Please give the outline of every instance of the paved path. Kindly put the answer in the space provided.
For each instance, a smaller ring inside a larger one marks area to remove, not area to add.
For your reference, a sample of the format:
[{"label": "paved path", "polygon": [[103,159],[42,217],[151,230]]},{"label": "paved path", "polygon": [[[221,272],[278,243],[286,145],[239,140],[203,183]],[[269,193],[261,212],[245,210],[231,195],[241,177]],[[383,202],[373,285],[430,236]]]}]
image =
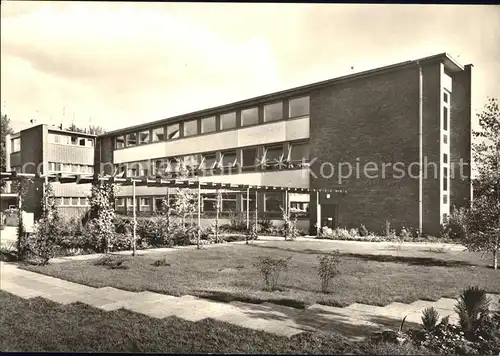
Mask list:
[{"label": "paved path", "polygon": [[[206,318],[211,318],[248,328],[261,330],[283,336],[291,336],[306,331],[320,330],[337,332],[353,339],[361,339],[374,332],[389,328],[398,328],[401,319],[407,314],[407,324],[419,323],[422,309],[432,305],[437,308],[441,316],[450,316],[450,322],[456,322],[456,316],[453,311],[455,299],[442,298],[436,302],[422,301],[420,300],[410,304],[392,303],[384,307],[373,306],[355,303],[345,308],[332,307],[316,304],[304,309],[299,309],[267,303],[257,304],[238,302],[225,303],[212,301],[187,295],[177,297],[151,292],[131,292],[109,287],[95,288],[20,269],[15,264],[0,262],[1,277],[0,289],[26,299],[37,297],[42,297],[58,303],[66,304],[79,302],[87,304],[105,311],[110,311],[123,308],[155,318],[163,318],[174,315],[180,318],[195,322]],[[497,295],[490,296],[497,299]]]}]

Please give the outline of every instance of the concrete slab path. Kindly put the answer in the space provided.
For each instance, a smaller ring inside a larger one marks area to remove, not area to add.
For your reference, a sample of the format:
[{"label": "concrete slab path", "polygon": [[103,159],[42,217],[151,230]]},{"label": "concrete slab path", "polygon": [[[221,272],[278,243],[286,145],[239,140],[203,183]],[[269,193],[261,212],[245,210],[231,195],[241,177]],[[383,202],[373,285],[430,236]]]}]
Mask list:
[{"label": "concrete slab path", "polygon": [[[457,319],[453,309],[456,300],[443,298],[435,302],[418,300],[411,304],[393,303],[383,307],[355,303],[345,308],[341,308],[315,304],[305,309],[300,309],[268,303],[256,304],[237,302],[226,303],[212,301],[188,295],[177,297],[147,291],[139,292],[132,292],[109,287],[95,288],[20,269],[13,263],[0,262],[1,277],[0,282],[0,289],[25,299],[40,297],[59,303],[66,304],[77,302],[84,303],[105,311],[110,311],[122,308],[156,318],[174,316],[194,322],[207,318],[211,318],[248,328],[260,330],[287,337],[306,331],[320,330],[337,332],[353,339],[362,339],[373,332],[398,327],[403,317],[407,316],[407,324],[416,324],[420,323],[421,311],[426,307],[435,306],[442,317],[449,316],[451,322],[456,323]],[[499,295],[490,295],[492,300],[498,300]]]}]

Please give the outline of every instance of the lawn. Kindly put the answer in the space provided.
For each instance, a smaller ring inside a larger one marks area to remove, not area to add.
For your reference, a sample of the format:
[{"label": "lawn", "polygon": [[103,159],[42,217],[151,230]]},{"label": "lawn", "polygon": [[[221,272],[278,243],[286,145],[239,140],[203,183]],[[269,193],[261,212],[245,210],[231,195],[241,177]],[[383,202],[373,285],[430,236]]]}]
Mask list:
[{"label": "lawn", "polygon": [[[133,257],[129,256],[120,256],[126,269],[111,269],[98,265],[93,261],[74,261],[42,266],[28,266],[24,268],[37,272],[96,287],[110,286],[132,291],[153,291],[177,296],[186,294],[222,300],[238,300],[254,302],[267,301],[299,307],[315,303],[338,306],[346,306],[355,302],[382,306],[394,302],[410,303],[418,299],[436,300],[442,297],[457,297],[461,290],[469,285],[477,285],[486,289],[490,293],[500,293],[500,273],[488,267],[486,261],[473,253],[410,248],[395,251],[386,249],[378,254],[372,254],[362,250],[341,250],[341,274],[333,281],[330,293],[320,293],[321,282],[317,275],[318,255],[327,252],[338,245],[321,243],[314,241],[275,241],[258,244],[242,245],[225,245],[198,250],[192,249],[174,250],[165,254],[158,254]],[[279,290],[272,292],[264,291],[262,278],[254,265],[259,256],[284,257],[292,256],[288,270],[280,275]],[[153,263],[164,256],[169,265],[157,267]]]},{"label": "lawn", "polygon": [[376,354],[421,355],[424,350],[417,350],[411,346],[396,346],[384,344],[354,343],[334,334],[304,333],[289,338],[277,336],[208,319],[193,323],[174,317],[156,319],[124,310],[106,312],[80,303],[61,305],[39,298],[24,300],[0,290],[0,349],[4,352],[20,351],[29,352],[116,352],[120,353],[131,352],[172,353],[178,354],[197,353],[300,354]]}]

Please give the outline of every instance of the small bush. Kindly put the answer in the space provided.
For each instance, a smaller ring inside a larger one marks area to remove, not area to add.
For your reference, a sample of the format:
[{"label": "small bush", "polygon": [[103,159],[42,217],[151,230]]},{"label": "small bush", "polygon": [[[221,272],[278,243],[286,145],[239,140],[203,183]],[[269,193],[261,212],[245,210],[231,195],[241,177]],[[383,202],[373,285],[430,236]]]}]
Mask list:
[{"label": "small bush", "polygon": [[279,275],[282,270],[287,270],[288,266],[291,256],[287,258],[276,259],[269,257],[259,257],[259,261],[253,265],[259,270],[263,278],[264,284],[264,288],[271,291],[275,290],[278,283]]},{"label": "small bush", "polygon": [[111,255],[106,255],[94,262],[94,265],[99,266],[103,266],[110,269],[128,269],[129,267],[128,265],[124,264],[127,260],[122,257]]},{"label": "small bush", "polygon": [[466,235],[467,215],[467,211],[463,208],[458,209],[454,208],[452,212],[448,217],[447,221],[444,223],[443,227],[442,236],[456,241],[463,241]]},{"label": "small bush", "polygon": [[361,224],[360,228],[358,230],[359,236],[364,237],[369,236],[370,234],[368,230],[365,225]]},{"label": "small bush", "polygon": [[170,262],[169,264],[167,261],[166,255],[161,259],[157,260],[152,264],[157,267],[166,266],[170,266]]},{"label": "small bush", "polygon": [[399,237],[405,241],[408,241],[412,239],[413,237],[413,233],[411,228],[408,228],[403,226],[400,231]]},{"label": "small bush", "polygon": [[340,254],[338,250],[329,255],[324,255],[318,256],[319,261],[319,265],[318,274],[321,280],[321,289],[323,293],[327,293],[329,285],[332,279],[340,273],[339,268],[340,262],[339,258]]},{"label": "small bush", "polygon": [[439,320],[439,314],[437,310],[433,307],[429,307],[425,309],[424,309],[422,317],[422,328],[426,331],[433,331],[438,324]]}]

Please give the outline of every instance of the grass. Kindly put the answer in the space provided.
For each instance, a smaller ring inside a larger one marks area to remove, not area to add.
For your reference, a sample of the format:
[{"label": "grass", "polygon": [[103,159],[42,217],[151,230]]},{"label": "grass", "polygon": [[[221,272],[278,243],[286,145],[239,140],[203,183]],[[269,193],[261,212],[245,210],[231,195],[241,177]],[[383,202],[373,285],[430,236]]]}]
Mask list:
[{"label": "grass", "polygon": [[355,343],[335,334],[305,333],[288,338],[248,329],[209,319],[194,323],[174,317],[156,319],[124,310],[105,312],[80,303],[61,305],[39,298],[25,300],[0,290],[0,309],[2,310],[0,326],[0,349],[4,352],[20,351],[27,352],[138,352],[187,354],[196,353],[300,354],[372,354],[421,355],[425,350],[419,350],[411,346],[400,346],[385,344]]},{"label": "grass", "polygon": [[[273,241],[260,244],[221,246],[198,250],[194,249],[174,250],[166,254],[165,266],[155,266],[155,262],[164,257],[160,254],[137,256],[118,256],[121,268],[110,268],[100,265],[96,265],[96,261],[75,261],[43,266],[25,266],[30,270],[95,287],[109,286],[132,291],[142,291],[146,290],[179,296],[187,294],[225,301],[239,300],[258,303],[265,301],[297,307],[302,307],[315,303],[337,306],[346,306],[355,302],[383,306],[393,302],[410,303],[418,299],[436,300],[442,297],[457,297],[462,289],[470,285],[480,286],[490,293],[500,293],[500,277],[499,272],[487,267],[487,263],[476,254],[448,251],[437,253],[404,247],[400,252],[381,250],[379,254],[368,253],[361,248],[357,250],[341,250],[341,274],[333,280],[330,294],[321,293],[321,282],[317,275],[318,253],[327,253],[336,244],[300,241],[291,242]],[[264,291],[262,278],[253,264],[259,256],[270,256],[275,258],[292,256],[287,273],[282,271],[278,291]]]}]

